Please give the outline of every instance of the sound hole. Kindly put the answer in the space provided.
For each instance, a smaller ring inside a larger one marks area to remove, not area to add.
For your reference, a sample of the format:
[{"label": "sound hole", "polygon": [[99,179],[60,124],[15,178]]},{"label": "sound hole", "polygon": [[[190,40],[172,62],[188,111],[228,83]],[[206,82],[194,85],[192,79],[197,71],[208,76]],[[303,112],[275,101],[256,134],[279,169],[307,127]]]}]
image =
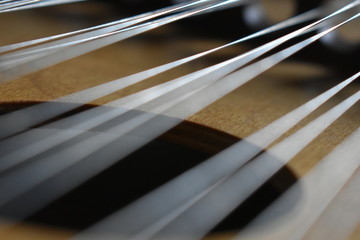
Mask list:
[{"label": "sound hole", "polygon": [[[187,170],[195,166],[240,140],[228,134],[190,122],[183,122],[159,137],[110,167],[87,181],[26,219],[26,223],[32,223],[46,225],[50,227],[60,227],[77,231],[83,230],[134,201],[149,192],[164,184]],[[266,208],[296,181],[296,176],[285,166],[265,184],[226,218],[214,228],[212,232],[236,231],[244,227],[262,211]],[[23,107],[29,104],[3,104],[0,109],[5,113]],[[83,111],[93,106],[87,106],[60,117],[68,117],[79,111]],[[58,107],[61,103],[54,103],[54,107]],[[12,219],[11,214],[4,217]],[[41,129],[44,125],[40,125],[36,128]],[[98,161],[102,160],[100,155]]]}]

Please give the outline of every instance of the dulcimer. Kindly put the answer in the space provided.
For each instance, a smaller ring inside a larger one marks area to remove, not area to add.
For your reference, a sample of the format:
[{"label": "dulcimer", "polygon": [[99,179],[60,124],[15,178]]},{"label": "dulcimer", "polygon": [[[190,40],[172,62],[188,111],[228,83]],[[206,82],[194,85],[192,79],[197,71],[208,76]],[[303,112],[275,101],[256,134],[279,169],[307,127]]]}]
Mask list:
[{"label": "dulcimer", "polygon": [[309,239],[358,239],[360,235],[359,167],[360,163],[359,49],[359,1],[296,1],[286,0],[248,1],[240,0],[152,1],[135,0],[111,1],[61,1],[4,0],[0,3],[0,239]]}]

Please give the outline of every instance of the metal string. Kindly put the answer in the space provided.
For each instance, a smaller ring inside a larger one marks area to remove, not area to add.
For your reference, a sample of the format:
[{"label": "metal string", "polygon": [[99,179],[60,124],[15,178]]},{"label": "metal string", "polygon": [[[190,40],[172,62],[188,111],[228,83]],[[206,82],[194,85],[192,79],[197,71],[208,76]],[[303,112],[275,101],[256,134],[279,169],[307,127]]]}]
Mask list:
[{"label": "metal string", "polygon": [[[72,131],[69,135],[60,134],[59,136],[55,135],[38,141],[30,140],[37,134],[37,130],[32,130],[20,135],[17,135],[0,144],[0,148],[4,149],[2,156],[3,161],[0,164],[0,172],[23,161],[64,141],[74,137],[80,134],[85,130],[89,130],[94,127],[126,113],[131,109],[138,107],[146,103],[151,103],[152,108],[147,107],[146,110],[152,112],[155,107],[163,102],[168,102],[175,98],[200,87],[215,81],[256,58],[274,48],[290,37],[294,37],[293,33],[264,45],[238,57],[188,75],[151,88],[118,100],[111,102],[109,105],[120,107],[103,113],[101,108],[96,108],[64,120],[58,121],[47,126],[49,128],[60,126],[72,125],[74,127],[82,131]],[[158,97],[158,100],[154,103],[150,102]],[[18,144],[25,141],[26,146]],[[295,33],[300,33],[303,31],[298,31]]]},{"label": "metal string", "polygon": [[[193,94],[193,92],[189,92],[188,95],[183,96],[183,98],[177,99],[172,102],[168,103],[165,107],[161,107],[156,110],[157,111],[161,112],[165,110],[166,112],[166,109],[175,104],[177,104],[181,101],[185,99]],[[352,100],[347,100],[346,104],[340,105],[338,105],[343,107],[338,107],[340,113],[344,111],[353,104],[359,99],[358,92],[355,98],[349,98]],[[216,188],[216,187],[221,186],[219,183],[215,186],[211,186],[210,189],[207,189],[203,192],[201,192],[200,197],[199,195],[195,202],[199,199],[201,199],[206,195]],[[205,86],[202,88],[198,89],[199,91],[207,89],[205,88],[207,87],[211,87],[209,86]],[[194,204],[192,203],[187,206],[191,206]],[[140,123],[144,122],[142,121],[144,120],[140,120]],[[145,120],[150,120],[147,118],[145,118]],[[222,178],[221,183],[223,183],[223,179]],[[270,65],[273,64],[272,62]],[[194,92],[197,93],[197,91]],[[345,105],[346,107],[346,108],[344,107]],[[286,153],[281,153],[284,154]]]},{"label": "metal string", "polygon": [[[358,212],[353,210],[360,208],[359,203],[360,205],[359,192],[360,180],[359,169],[357,169],[357,173],[353,176],[351,178],[345,187],[343,187],[340,193],[339,193],[331,204],[317,220],[310,231],[305,235],[309,239],[330,239],[330,238],[339,240],[344,239],[348,239],[357,226],[360,222],[359,216]],[[358,139],[348,141],[349,144],[358,142]],[[360,149],[356,146],[348,152],[352,152],[355,148]],[[345,154],[348,153],[344,151]]]},{"label": "metal string", "polygon": [[[349,83],[359,77],[359,73],[344,82],[342,88],[338,85],[293,111],[261,130],[246,138],[242,141],[187,172],[139,200],[135,202],[128,207],[114,214],[89,230],[88,234],[81,235],[80,239],[87,239],[97,233],[107,232],[127,235],[138,234],[137,237],[141,238],[153,231],[162,221],[166,220],[175,213],[179,213],[179,210],[191,203],[201,195],[223,182],[226,177],[231,175],[243,166],[242,165],[255,156],[279,137],[300,121],[339,91]],[[161,200],[166,198],[166,202]]]},{"label": "metal string", "polygon": [[[203,236],[240,204],[282,167],[308,144],[340,116],[360,99],[360,91],[358,93],[349,98],[299,131],[280,143],[271,148],[265,153],[254,159],[216,188],[209,193],[185,212],[164,228],[156,236],[168,236],[177,235],[189,239],[198,239]],[[280,159],[282,163],[275,162]],[[146,235],[145,239],[152,237]],[[235,188],[240,190],[234,192]]]},{"label": "metal string", "polygon": [[[240,2],[245,2],[245,0],[227,0],[225,1],[219,1],[215,3],[202,6],[165,17],[160,19],[126,28],[96,36],[90,37],[86,39],[78,40],[73,43],[66,43],[49,47],[50,50],[43,53],[22,59],[6,62],[3,63],[0,81],[7,81],[25,74],[30,73],[55,64],[81,55],[100,48],[142,33],[179,20],[228,5],[237,4]],[[61,48],[66,45],[66,48]]]},{"label": "metal string", "polygon": [[[211,50],[210,50],[185,58],[151,69],[132,75],[81,91],[53,100],[53,102],[82,102],[80,103],[89,102],[112,93],[130,85],[141,81],[191,61],[211,53],[241,42],[279,30],[283,29],[285,27],[292,26],[292,24],[302,22],[312,18],[319,13],[315,10],[304,14],[274,26],[245,37],[230,43]],[[51,103],[44,103],[30,107],[8,114],[0,116],[0,120],[4,126],[4,130],[0,134],[0,138],[4,138],[24,129],[31,127],[31,126],[76,108],[81,104],[68,105],[61,108],[54,109],[51,105]],[[28,118],[27,116],[32,116],[32,118]]]},{"label": "metal string", "polygon": [[[284,145],[286,144],[280,145],[271,149],[277,149],[275,150],[270,152],[274,155],[274,151],[278,154],[281,154],[281,159],[285,159],[289,160],[291,157],[299,151],[307,144],[316,136],[322,132],[327,126],[340,116],[351,106],[356,103],[359,99],[360,93],[357,93],[352,97],[342,103],[328,113],[317,119],[314,123],[310,124],[305,128],[301,132],[301,134],[297,134],[295,138],[296,140],[287,141],[286,143],[290,145],[290,146]],[[178,224],[171,225],[170,231],[175,231],[175,232],[183,230],[186,234],[186,237],[191,236],[195,239],[203,235],[217,222],[219,217],[218,214],[214,215],[214,218],[212,219],[207,216],[198,215],[202,208],[212,209],[216,210],[217,209],[209,206],[205,207],[204,203],[209,199],[211,205],[211,198],[207,198],[202,202],[196,204],[199,212],[189,211],[187,216],[186,214],[184,218],[177,219]],[[220,190],[221,194],[219,193],[215,195],[219,197],[215,201],[223,201],[224,205],[231,208],[226,211],[226,213],[222,213],[224,216],[236,206],[230,204],[226,204],[226,198],[229,201],[235,200],[230,198],[220,196],[226,196],[224,191],[223,193],[221,189],[227,190],[227,194],[233,193],[232,188],[222,184]],[[102,232],[106,230],[110,230],[110,232],[117,232],[119,226],[118,221],[105,221],[110,224],[105,224],[101,227],[98,226],[93,229],[95,231]],[[253,168],[255,172],[264,168],[267,174],[272,175],[272,172],[266,171],[270,167],[265,165],[262,167],[257,165],[263,164],[264,161],[270,162],[268,153],[261,158],[268,160],[263,160],[252,161],[251,165],[254,165],[253,162],[259,162]],[[237,179],[232,182],[231,186],[236,185],[240,183],[248,184],[255,184],[253,179],[249,179],[249,181],[240,181]],[[239,176],[252,178],[252,174],[247,175],[248,170],[239,169]],[[302,141],[304,145],[298,145],[297,150],[290,147],[294,142],[300,143]],[[202,218],[202,221],[194,223],[191,219],[195,219],[197,218]],[[138,221],[131,220],[131,218],[126,218],[133,223]],[[179,224],[183,224],[187,227],[181,228]],[[264,180],[268,177],[265,173],[263,176]],[[236,197],[239,197],[239,193],[236,191]],[[252,186],[251,191],[256,190]],[[118,228],[112,228],[115,224]],[[246,169],[249,168],[249,163],[246,167]],[[287,151],[287,149],[291,149],[291,152]],[[277,170],[279,166],[274,166]],[[92,230],[89,235],[93,234]],[[292,156],[288,156],[290,152]],[[198,225],[202,225],[203,229]],[[133,226],[129,226],[131,230]],[[240,195],[240,197],[246,197],[241,195]],[[210,221],[203,221],[205,219]],[[125,222],[119,221],[123,224]],[[210,220],[216,221],[215,223]],[[134,214],[133,217],[137,217]],[[123,233],[127,231],[121,231]],[[271,165],[272,163],[268,163]]]},{"label": "metal string", "polygon": [[[320,216],[327,208],[336,196],[360,166],[359,158],[360,150],[358,146],[360,138],[360,128],[359,128],[339,145],[335,149],[289,189],[275,202],[261,213],[245,231],[239,234],[238,239],[301,239]],[[349,215],[355,219],[345,222],[345,232],[339,234],[346,236],[354,227],[353,225],[359,222],[359,216]],[[276,219],[281,210],[290,206],[297,199],[296,209],[287,213],[286,215],[276,221],[271,222],[270,219]],[[272,231],[253,231],[256,227],[261,225],[266,227]],[[303,193],[301,197],[296,196],[300,188]],[[345,238],[335,238],[332,235],[331,239],[347,239]],[[340,228],[341,224],[337,221],[338,226],[335,228]],[[357,195],[355,190],[352,195]],[[339,219],[340,214],[335,217]],[[347,205],[342,203],[342,207]],[[354,196],[355,197],[350,199],[355,199],[358,197]],[[347,218],[343,217],[341,221]],[[325,238],[316,238],[320,240]],[[332,211],[331,206],[329,211]]]},{"label": "metal string", "polygon": [[[58,166],[55,166],[47,161],[45,164],[46,166],[47,164],[47,171],[53,171],[50,169],[58,169]],[[149,117],[145,116],[142,117],[144,118],[136,118],[135,120],[139,121],[142,125],[143,121],[144,120],[149,120]],[[169,103],[164,106],[160,107],[159,110],[166,109],[170,107],[171,107],[172,103]],[[78,156],[81,156],[83,154],[87,155],[89,153],[83,152],[78,152],[75,154],[81,154]],[[121,131],[128,131],[128,126],[123,127]],[[28,176],[38,177],[38,175],[29,174]],[[88,140],[88,144],[82,143],[80,144],[86,144],[83,146],[88,146],[89,142]],[[178,99],[180,100],[175,100],[175,102],[181,100],[183,99]],[[259,64],[263,65],[263,62],[259,63]],[[97,167],[96,171],[100,170]],[[104,139],[102,140],[108,140],[106,139],[102,138]],[[30,204],[28,201],[27,204]],[[186,97],[188,96],[184,96],[184,98]],[[96,140],[100,140],[99,138]],[[113,140],[115,139],[111,139],[111,141]],[[25,176],[27,175],[23,175],[23,177]],[[28,182],[26,181],[26,183],[30,183]],[[4,210],[8,209],[10,208],[7,208]],[[111,131],[111,133],[113,129],[114,130],[113,128]],[[60,156],[61,154],[57,155]],[[5,181],[8,182],[9,184],[9,181]],[[44,194],[42,197],[45,196]],[[99,141],[96,142],[99,143]],[[274,64],[276,64],[275,62]],[[133,124],[132,122],[131,124]],[[108,137],[107,135],[106,137]],[[62,156],[64,156],[63,154]],[[57,162],[59,162],[58,160]],[[32,207],[31,209],[33,209]],[[18,210],[17,208],[16,210]],[[43,166],[44,168],[44,165]]]},{"label": "metal string", "polygon": [[[52,36],[24,42],[12,44],[0,47],[0,53],[5,53],[3,52],[12,51],[21,48],[27,47],[41,43],[58,39],[74,35],[77,35],[81,33],[92,31],[116,25],[131,22],[131,24],[124,26],[129,26],[147,20],[167,14],[179,11],[184,9],[211,1],[212,0],[197,0],[193,1],[184,3],[180,3],[172,6],[149,12],[130,17],[115,21],[83,29]],[[70,42],[70,41],[78,39],[79,36],[65,39]],[[57,43],[63,43],[62,41]],[[48,46],[46,45],[40,45],[43,46]]]},{"label": "metal string", "polygon": [[10,12],[15,11],[27,9],[29,9],[41,7],[56,5],[70,3],[84,1],[84,0],[35,0],[25,0],[21,1],[14,1],[14,3],[10,3],[4,2],[6,3],[0,3],[0,13]]}]

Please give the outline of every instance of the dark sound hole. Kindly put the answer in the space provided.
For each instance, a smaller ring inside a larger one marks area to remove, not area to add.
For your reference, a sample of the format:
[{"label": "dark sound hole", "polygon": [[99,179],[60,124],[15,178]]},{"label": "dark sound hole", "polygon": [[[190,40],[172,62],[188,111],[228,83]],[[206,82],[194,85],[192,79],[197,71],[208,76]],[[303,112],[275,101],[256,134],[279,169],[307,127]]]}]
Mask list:
[{"label": "dark sound hole", "polygon": [[[72,229],[76,231],[83,230],[165,183],[189,169],[204,161],[213,155],[240,140],[224,133],[202,126],[188,122],[184,122],[143,147],[60,198],[50,204],[27,219],[27,222]],[[288,168],[283,168],[245,202],[214,228],[212,232],[220,232],[241,229],[277,198],[297,180]],[[5,111],[14,106],[2,105],[1,109]],[[12,218],[11,213],[5,217]],[[16,107],[22,106],[19,103]],[[101,161],[101,155],[98,160]]]}]

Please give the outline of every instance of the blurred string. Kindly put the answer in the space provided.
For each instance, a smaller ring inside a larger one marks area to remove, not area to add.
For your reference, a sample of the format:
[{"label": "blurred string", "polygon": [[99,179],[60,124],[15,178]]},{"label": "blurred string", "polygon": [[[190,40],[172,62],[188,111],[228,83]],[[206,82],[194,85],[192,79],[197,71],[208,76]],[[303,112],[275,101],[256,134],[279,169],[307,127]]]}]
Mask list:
[{"label": "blurred string", "polygon": [[[144,13],[126,18],[95,26],[61,34],[43,38],[8,45],[0,47],[0,53],[17,50],[18,49],[31,46],[50,41],[66,37],[66,38],[60,41],[57,41],[52,44],[43,44],[35,48],[35,47],[30,48],[25,51],[18,51],[14,53],[7,55],[0,56],[0,59],[4,59],[7,56],[13,56],[17,54],[44,48],[48,46],[56,45],[57,44],[71,42],[76,40],[94,36],[98,35],[103,33],[110,32],[134,25],[154,18],[188,9],[195,6],[207,3],[215,0],[196,0],[178,4],[172,6],[149,12]],[[91,32],[91,34],[84,35],[83,32]],[[67,37],[72,35],[73,37]]]},{"label": "blurred string", "polygon": [[[359,212],[355,210],[359,204],[359,200],[358,193],[359,185],[354,185],[359,183],[359,169],[360,163],[359,158],[360,150],[359,146],[360,136],[360,128],[358,128],[327,156],[322,160],[301,179],[297,182],[270,206],[261,213],[248,227],[248,228],[239,234],[236,239],[293,239],[303,239],[306,234],[312,226],[316,227],[316,221],[321,218],[321,214],[325,214],[322,219],[324,221],[332,221],[333,231],[330,226],[324,226],[321,231],[314,232],[313,239],[327,239],[319,236],[326,235],[331,239],[346,239],[356,227],[360,220]],[[282,209],[290,209],[291,204],[295,201],[297,201],[296,209],[290,210],[283,217],[277,218],[277,216],[281,216]],[[271,231],[265,231],[266,235],[261,231],[253,231],[260,226],[267,228],[271,228]],[[342,192],[338,198],[334,206],[331,203],[341,190]],[[301,187],[303,193],[300,199],[297,193]],[[344,187],[350,179],[349,187]],[[270,221],[274,219],[278,220]]]},{"label": "blurred string", "polygon": [[[359,93],[345,101],[296,133],[258,157],[247,163],[251,159],[257,155],[270,144],[339,91],[350,82],[359,77],[359,73],[342,83],[342,87],[337,86],[305,104],[264,128],[196,167],[192,169],[122,210],[112,215],[80,235],[78,239],[95,239],[101,237],[123,236],[130,237],[134,235],[133,239],[148,239],[156,236],[155,239],[160,238],[164,235],[179,236],[183,239],[198,239],[208,231],[234,208],[239,204],[236,198],[240,197],[243,201],[250,193],[245,190],[253,192],[276,171],[270,168],[280,168],[287,161],[340,116],[359,99]],[[263,176],[260,180],[254,176]],[[224,208],[229,208],[224,214]],[[259,171],[266,172],[260,175]],[[248,167],[251,163],[254,167]]]},{"label": "blurred string", "polygon": [[[315,41],[359,16],[358,14],[294,45],[237,71],[233,72],[247,63],[281,44],[310,30],[326,20],[351,8],[351,4],[316,22],[233,59],[175,80],[138,93],[130,97],[121,99],[113,104],[127,108],[120,108],[109,114],[110,118],[117,117],[133,107],[153,112],[140,114],[108,130],[114,134],[97,135],[77,144],[48,156],[38,158],[33,164],[11,171],[0,178],[0,198],[1,212],[15,213],[19,219],[25,217],[115,162],[114,157],[118,158],[138,148],[185,118],[238,87]],[[359,100],[360,92],[356,93],[312,122],[256,158],[245,166],[240,168],[245,163],[335,94],[359,77],[359,72],[348,79],[246,139],[257,146],[250,148],[243,141],[214,157],[223,163],[230,156],[238,155],[240,149],[246,149],[243,162],[224,166],[233,169],[219,173],[220,177],[208,180],[201,178],[192,181],[191,188],[188,183],[182,186],[178,192],[172,186],[189,173],[187,173],[159,189],[172,189],[165,194],[181,194],[185,187],[195,194],[184,196],[181,202],[166,201],[172,206],[168,209],[166,205],[153,195],[160,194],[163,200],[162,190],[157,190],[129,207],[111,216],[74,239],[97,237],[107,231],[115,233],[134,235],[134,239],[140,239],[177,234],[187,239],[196,239],[201,237],[266,180]],[[145,127],[145,140],[136,139],[129,150],[129,145],[110,149],[103,162],[91,167],[85,163],[78,170],[69,169],[78,173],[75,178],[61,178],[63,185],[52,191],[42,191],[51,189],[52,179],[79,161],[95,162],[95,157],[88,157],[93,151],[100,150],[109,144],[127,141],[123,136],[131,131],[135,131],[148,122],[157,118],[157,114],[165,114],[180,118],[159,128]],[[81,133],[104,122],[96,120],[82,129]],[[233,192],[233,186],[242,183],[243,193]],[[204,166],[211,166],[210,172],[217,170],[209,162],[216,162],[210,159]],[[213,207],[220,201],[227,206],[221,209]],[[343,182],[339,181],[338,185],[342,187],[351,174],[344,176]],[[143,203],[154,213],[145,214]],[[219,74],[209,82],[208,75],[212,73]],[[60,141],[65,141],[76,136],[72,133]],[[95,113],[91,110],[82,115],[90,117]],[[188,85],[193,81],[204,78],[195,85]],[[200,182],[199,189],[194,190],[195,182]],[[337,190],[333,190],[328,199],[332,199]],[[162,97],[161,104],[154,102],[158,97]],[[357,155],[352,154],[349,161],[353,161]],[[33,154],[34,156],[48,149],[43,149]],[[271,161],[275,158],[280,159],[281,163]],[[134,220],[137,224],[125,225],[125,221],[132,224]],[[341,153],[345,149],[350,150],[340,145]],[[360,1],[355,1],[352,6],[358,5]],[[59,161],[68,156],[68,161]],[[189,171],[203,171],[196,168]],[[160,206],[148,207],[155,203]],[[320,214],[314,214],[314,220]],[[304,228],[302,234],[309,230]],[[55,144],[52,147],[60,143],[55,140]],[[351,148],[356,154],[357,149]],[[72,120],[65,119],[64,123]],[[259,173],[261,177],[255,178]]]},{"label": "blurred string", "polygon": [[[356,173],[351,178],[346,185],[341,190],[335,198],[331,203],[325,210],[312,227],[306,234],[307,239],[349,239],[356,228],[360,222],[360,216],[357,211],[354,211],[354,209],[360,209],[360,195],[358,194],[360,190],[360,173],[358,168]],[[349,142],[354,143],[359,142],[359,137],[358,139],[350,140]],[[353,151],[355,148],[360,149],[355,145]],[[358,134],[359,130],[357,130],[357,136]],[[347,152],[344,151],[345,155]]]},{"label": "blurred string", "polygon": [[63,61],[70,59],[120,41],[139,34],[179,20],[213,10],[229,5],[236,5],[246,0],[224,0],[222,1],[215,1],[215,3],[207,4],[203,6],[196,7],[168,16],[148,22],[125,28],[96,35],[68,43],[67,42],[47,47],[44,50],[40,49],[34,50],[35,54],[30,51],[30,55],[19,59],[11,59],[8,61],[3,61],[0,65],[1,70],[0,81],[7,81],[23,75],[28,74]]},{"label": "blurred string", "polygon": [[[15,172],[11,175],[5,176],[3,183],[8,183],[3,186],[11,186],[11,191],[7,191],[15,196],[20,193],[15,191],[24,191],[29,185],[33,186],[35,178],[35,184],[40,183],[46,178],[50,176],[52,171],[57,170],[55,171],[61,170],[57,164],[63,164],[65,161],[57,161],[50,163],[48,156],[45,161],[40,163],[41,165],[36,166],[36,162],[34,165],[31,165],[27,168],[20,169],[21,175],[23,179],[25,178],[29,180],[24,182],[18,186],[20,182],[16,182],[16,179],[18,179],[19,175],[16,175],[20,172]],[[341,23],[328,30],[316,35],[297,44],[274,55],[264,59],[259,62],[249,66],[237,72],[237,74],[242,76],[244,82],[248,81],[253,77],[259,74],[263,71],[276,64],[288,56],[301,49],[312,42],[316,40],[330,31],[345,23]],[[111,132],[118,133],[126,133],[129,129],[130,123],[133,127],[135,121],[135,125],[140,123],[140,125],[156,116],[142,115],[141,117],[137,117],[128,122],[128,124],[122,124],[122,126],[117,126],[109,131]],[[65,150],[68,152],[64,155],[64,152],[60,153],[56,153],[52,158],[56,160],[60,156],[63,160],[64,156],[68,156],[75,157],[75,154],[81,158],[88,155],[90,153],[83,151],[78,151],[83,148],[79,148],[75,151],[75,147],[71,147]],[[78,144],[88,146],[84,149],[88,150],[90,145],[94,147],[94,148],[98,148],[99,144],[105,141],[108,143],[115,141],[118,136],[110,136],[111,139],[97,138],[89,139]],[[170,109],[174,104],[181,103],[182,100],[187,98],[189,96],[185,95],[178,99],[174,99],[173,102],[169,102],[162,106],[159,106],[154,112]],[[22,209],[28,211],[32,211],[36,209],[35,205],[41,203],[37,207],[44,203],[43,202],[45,198],[51,195],[41,194],[40,198],[43,198],[43,201],[37,199],[33,202],[29,202],[27,197],[27,205],[28,209]],[[93,169],[86,168],[85,172],[82,165],[82,174],[76,176],[79,178],[86,178],[89,176],[84,176],[86,171],[93,172],[90,174],[94,174],[93,171],[101,171],[102,168],[97,167]],[[71,187],[74,187],[74,179],[64,179],[62,188],[66,187],[66,182],[68,182]],[[221,84],[229,87],[229,83],[233,82],[233,75],[228,75],[230,76],[227,81],[222,81]],[[14,209],[8,206],[4,208],[4,212],[14,210],[12,211],[19,213],[22,207]],[[46,174],[38,172],[35,174],[34,170],[36,171],[40,170],[40,168],[44,169],[44,166],[47,170]],[[119,149],[112,149],[120,152],[119,153],[120,155],[127,151],[127,149]],[[113,158],[114,156],[119,157],[119,155],[113,153],[109,153],[108,157]],[[57,189],[57,192],[52,192],[49,194],[57,194],[61,193],[61,189]],[[219,85],[215,85],[212,89],[219,89]],[[99,164],[106,164],[105,159]],[[204,88],[200,88],[200,90],[205,89],[207,93],[209,89]],[[6,203],[6,198],[7,197],[3,198],[3,203]],[[155,135],[159,134],[158,130],[155,130]],[[226,94],[226,91],[232,91],[229,89],[221,94]],[[135,146],[132,144],[134,148],[138,147],[139,145]],[[69,162],[66,164],[73,164],[73,162]],[[260,73],[258,69],[262,69]],[[80,179],[81,182],[85,179]],[[50,182],[47,180],[46,184]],[[62,166],[66,168],[68,166]],[[25,177],[29,175],[29,178]],[[15,185],[9,184],[14,183]],[[147,128],[149,130],[153,129]],[[211,85],[207,86],[210,87]]]},{"label": "blurred string", "polygon": [[[48,138],[44,138],[39,141],[35,141],[35,136],[38,134],[36,129],[27,131],[22,134],[16,135],[0,143],[0,148],[4,149],[1,155],[2,161],[0,164],[0,172],[40,153],[65,141],[75,137],[83,132],[107,122],[128,112],[133,109],[157,99],[161,102],[167,102],[179,96],[217,80],[231,72],[271,50],[294,34],[280,39],[276,40],[237,57],[224,62],[173,80],[114,101],[106,105],[117,106],[111,110],[106,110],[101,107],[96,107],[56,122],[43,127],[52,128],[69,128],[65,126],[69,126],[82,131],[72,131],[68,134],[54,135]],[[119,82],[116,91],[128,85],[123,77],[121,84]],[[135,76],[134,80],[137,82],[141,79]],[[162,104],[155,101],[152,105]],[[246,37],[239,40],[246,40],[250,37]],[[147,107],[147,111],[153,111]],[[95,95],[91,94],[92,98]],[[164,97],[169,98],[164,100]],[[214,49],[209,51],[215,51]]]},{"label": "blurred string", "polygon": [[0,13],[2,13],[16,11],[41,7],[57,5],[62,4],[77,2],[86,1],[84,0],[26,0],[22,1],[10,1],[0,2]]},{"label": "blurred string", "polygon": [[[56,99],[51,102],[44,103],[29,107],[24,109],[0,116],[0,121],[4,127],[2,132],[0,132],[0,139],[4,138],[23,130],[68,111],[69,111],[74,109],[83,104],[76,104],[64,106],[60,108],[52,108],[52,102],[79,102],[84,103],[89,102],[107,95],[126,87],[176,67],[214,52],[222,49],[228,46],[258,37],[294,25],[312,18],[319,13],[315,10],[285,21],[276,25],[230,43],[211,50],[210,50],[188,57],[157,67],[138,73],[87,89]],[[310,28],[306,28],[308,31]],[[33,116],[30,118],[27,116]]]}]

